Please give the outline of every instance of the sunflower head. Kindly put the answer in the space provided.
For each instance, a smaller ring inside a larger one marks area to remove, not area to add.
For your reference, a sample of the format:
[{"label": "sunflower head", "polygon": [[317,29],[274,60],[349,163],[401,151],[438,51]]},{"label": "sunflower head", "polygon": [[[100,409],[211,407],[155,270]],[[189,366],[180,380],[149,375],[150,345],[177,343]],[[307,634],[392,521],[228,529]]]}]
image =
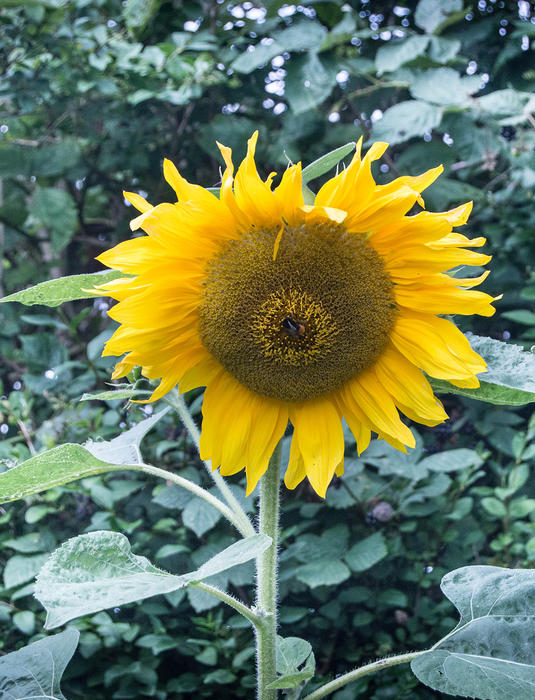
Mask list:
[{"label": "sunflower head", "polygon": [[[133,230],[141,229],[147,234],[125,241],[98,257],[105,264],[130,275],[98,288],[118,301],[109,314],[121,324],[105,347],[105,355],[125,355],[115,368],[114,378],[125,376],[137,364],[148,379],[162,379],[150,400],[158,399],[177,385],[182,392],[205,385],[200,453],[225,475],[245,469],[249,494],[266,469],[273,450],[291,421],[293,433],[285,483],[292,489],[306,477],[321,497],[335,474],[343,473],[344,442],[341,421],[344,417],[356,439],[359,454],[368,446],[372,432],[402,451],[414,444],[414,437],[399,415],[433,426],[448,418],[423,373],[466,387],[478,387],[477,374],[485,371],[485,364],[445,314],[494,314],[491,296],[471,289],[487,276],[462,279],[446,272],[460,265],[483,265],[491,258],[468,249],[483,245],[485,238],[469,239],[452,229],[467,222],[471,203],[446,212],[425,212],[421,192],[440,175],[441,167],[415,177],[401,177],[386,185],[376,185],[371,170],[372,162],[382,156],[387,144],[375,143],[362,158],[360,140],[350,165],[322,186],[311,205],[304,205],[300,164],[289,166],[277,187],[272,188],[273,173],[264,181],[258,174],[254,160],[257,133],[249,140],[247,155],[235,174],[230,149],[218,144],[226,165],[219,197],[185,180],[170,161],[164,161],[164,176],[175,192],[177,201],[153,206],[137,194],[124,195],[142,213],[130,223]],[[407,216],[416,203],[422,211]]]}]

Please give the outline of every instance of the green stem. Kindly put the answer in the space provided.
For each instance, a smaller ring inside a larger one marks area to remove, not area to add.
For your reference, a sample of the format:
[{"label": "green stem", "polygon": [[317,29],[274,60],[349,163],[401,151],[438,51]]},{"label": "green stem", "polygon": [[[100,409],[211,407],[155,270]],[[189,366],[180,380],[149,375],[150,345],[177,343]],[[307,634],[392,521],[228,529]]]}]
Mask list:
[{"label": "green stem", "polygon": [[[240,523],[238,530],[246,537],[256,534],[255,530],[247,515],[219,472],[213,470],[210,462],[202,460],[205,468],[229,506],[235,514],[236,521]],[[200,442],[200,432],[191,415],[182,395],[175,389],[174,389],[163,399],[176,410],[198,450]]]},{"label": "green stem", "polygon": [[[166,470],[146,464],[139,465],[128,465],[123,468],[145,472],[172,482],[188,490],[214,507],[228,520],[233,524],[243,537],[248,537],[252,535],[248,532],[244,530],[242,521],[238,518],[236,513],[228,506],[215,496],[196,484],[180,476]],[[253,528],[252,534],[256,534]]]},{"label": "green stem", "polygon": [[260,619],[256,627],[258,687],[258,700],[276,700],[278,691],[267,689],[268,685],[276,680],[276,639],[277,617],[277,576],[280,478],[282,443],[279,443],[273,454],[266,472],[260,480],[259,532],[272,538],[272,544],[257,560],[257,612]]},{"label": "green stem", "polygon": [[255,628],[259,621],[258,615],[246,605],[232,596],[221,590],[208,584],[201,582],[191,583],[192,586],[217,598],[236,610],[239,613],[248,619]]},{"label": "green stem", "polygon": [[381,659],[356,669],[331,681],[305,697],[303,700],[319,700],[338,690],[347,684],[355,681],[360,678],[380,670],[404,663],[407,663],[427,651],[419,651]]}]

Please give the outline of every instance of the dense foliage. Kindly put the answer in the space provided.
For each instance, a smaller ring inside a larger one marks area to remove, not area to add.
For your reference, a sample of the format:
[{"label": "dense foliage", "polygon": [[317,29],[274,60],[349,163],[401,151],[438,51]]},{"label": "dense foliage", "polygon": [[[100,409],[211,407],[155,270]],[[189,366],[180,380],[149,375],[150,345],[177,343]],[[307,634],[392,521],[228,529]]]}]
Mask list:
[{"label": "dense foliage", "polygon": [[[0,246],[3,254],[0,288],[6,294],[51,277],[100,270],[93,256],[130,235],[122,189],[142,191],[154,202],[167,200],[160,173],[162,156],[170,157],[190,180],[217,187],[220,167],[214,140],[233,146],[240,158],[246,138],[258,127],[261,133],[258,161],[281,172],[288,160],[310,162],[330,149],[361,136],[393,144],[379,165],[382,181],[444,163],[446,171],[424,198],[430,210],[475,200],[469,233],[486,235],[494,260],[485,291],[504,294],[497,317],[461,324],[463,328],[529,346],[535,337],[535,250],[533,246],[535,167],[535,112],[533,56],[535,9],[531,3],[420,0],[416,2],[307,2],[302,4],[104,0],[4,0],[0,12]],[[437,588],[446,571],[475,562],[532,568],[535,557],[535,422],[528,407],[491,406],[448,395],[444,397],[450,420],[434,429],[419,427],[419,446],[406,457],[376,442],[361,458],[349,458],[345,476],[330,487],[325,504],[305,486],[284,494],[280,634],[306,637],[314,646],[319,672],[327,678],[371,658],[427,645],[455,625],[456,613]],[[42,637],[43,611],[32,597],[34,576],[53,549],[68,537],[103,528],[127,534],[135,550],[171,572],[191,571],[233,540],[216,512],[173,486],[163,486],[130,473],[95,477],[5,506],[0,512],[3,575],[0,608],[1,648],[8,652]],[[81,633],[79,650],[66,672],[63,689],[68,698],[122,698],[251,697],[255,681],[252,633],[245,622],[199,591],[187,589],[71,622]],[[9,464],[63,442],[111,437],[150,414],[151,409],[115,401],[78,401],[84,393],[105,389],[113,362],[99,355],[114,326],[106,316],[107,303],[101,299],[50,309],[3,305],[1,327],[0,458]],[[167,414],[144,442],[147,460],[205,483],[195,450],[175,416]],[[362,696],[377,699],[439,697],[402,668],[361,682]],[[218,581],[251,602],[252,567],[247,564],[220,575]],[[354,698],[355,684],[336,694],[337,700]],[[191,408],[198,416],[201,397],[192,391]]]}]

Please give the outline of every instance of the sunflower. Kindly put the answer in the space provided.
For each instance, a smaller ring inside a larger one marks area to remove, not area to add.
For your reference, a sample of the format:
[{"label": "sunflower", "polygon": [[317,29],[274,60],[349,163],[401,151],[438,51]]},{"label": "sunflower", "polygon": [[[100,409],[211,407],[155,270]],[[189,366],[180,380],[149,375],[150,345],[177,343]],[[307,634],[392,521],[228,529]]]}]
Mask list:
[{"label": "sunflower", "polygon": [[[129,276],[99,286],[99,290],[119,301],[108,313],[120,325],[106,345],[104,355],[126,355],[117,364],[112,378],[121,378],[140,365],[145,378],[162,380],[148,401],[158,400],[177,385],[181,393],[205,385],[200,455],[227,476],[245,468],[249,495],[267,468],[270,457],[291,421],[293,433],[285,483],[291,490],[306,477],[321,497],[335,474],[343,473],[344,442],[342,417],[355,437],[359,455],[369,444],[372,432],[399,450],[415,446],[415,438],[398,413],[430,427],[448,418],[423,373],[461,387],[478,387],[477,374],[486,371],[485,363],[445,314],[493,315],[492,296],[469,289],[482,282],[488,273],[469,278],[452,277],[444,272],[461,265],[481,266],[491,257],[467,249],[484,245],[485,238],[469,239],[451,229],[468,221],[471,202],[442,213],[425,212],[421,192],[443,172],[440,166],[415,177],[403,176],[386,185],[376,185],[370,167],[386,151],[387,143],[375,143],[362,158],[360,140],[350,165],[320,187],[313,204],[304,204],[300,163],[287,168],[278,186],[271,188],[275,172],[262,181],[254,162],[257,132],[249,139],[247,154],[234,176],[231,149],[218,144],[226,166],[219,196],[184,179],[170,160],[164,160],[164,177],[176,193],[177,202],[153,206],[135,192],[124,197],[142,213],[130,222],[132,231],[141,229],[147,234],[127,240],[99,256],[100,262]],[[423,211],[406,216],[417,202]]]}]

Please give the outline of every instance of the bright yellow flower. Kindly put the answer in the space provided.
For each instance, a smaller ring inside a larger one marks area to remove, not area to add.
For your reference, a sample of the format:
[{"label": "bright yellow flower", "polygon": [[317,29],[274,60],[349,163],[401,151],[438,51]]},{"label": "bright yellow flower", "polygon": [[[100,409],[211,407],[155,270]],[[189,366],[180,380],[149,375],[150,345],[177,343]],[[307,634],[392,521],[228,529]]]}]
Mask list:
[{"label": "bright yellow flower", "polygon": [[420,423],[433,426],[448,418],[423,373],[463,387],[478,387],[477,374],[485,371],[485,363],[451,321],[437,317],[442,314],[493,314],[492,296],[470,289],[486,277],[454,279],[443,272],[459,265],[484,265],[491,257],[465,249],[483,245],[485,238],[469,239],[451,229],[465,223],[472,207],[469,203],[447,212],[406,215],[416,202],[424,206],[420,193],[438,177],[443,168],[436,168],[416,177],[401,177],[386,185],[375,184],[370,164],[382,156],[388,144],[375,143],[362,159],[360,141],[350,165],[321,187],[312,206],[303,203],[300,163],[287,168],[278,187],[272,190],[273,173],[264,182],[258,175],[254,158],[257,133],[248,141],[248,153],[235,174],[230,149],[219,145],[226,165],[219,197],[185,180],[170,161],[164,161],[164,175],[179,201],[152,206],[136,193],[124,195],[141,213],[130,225],[149,234],[123,242],[98,257],[106,265],[132,276],[108,283],[98,288],[119,301],[108,313],[121,325],[106,345],[104,355],[127,355],[117,364],[113,378],[123,377],[138,364],[148,379],[162,379],[150,400],[161,398],[177,384],[181,393],[205,385],[200,455],[226,476],[246,469],[248,494],[255,488],[290,420],[294,429],[285,483],[292,489],[306,477],[321,497],[335,474],[343,473],[344,442],[341,421],[344,417],[356,439],[359,454],[368,446],[372,431],[398,449],[415,445],[414,437],[397,411]]}]

